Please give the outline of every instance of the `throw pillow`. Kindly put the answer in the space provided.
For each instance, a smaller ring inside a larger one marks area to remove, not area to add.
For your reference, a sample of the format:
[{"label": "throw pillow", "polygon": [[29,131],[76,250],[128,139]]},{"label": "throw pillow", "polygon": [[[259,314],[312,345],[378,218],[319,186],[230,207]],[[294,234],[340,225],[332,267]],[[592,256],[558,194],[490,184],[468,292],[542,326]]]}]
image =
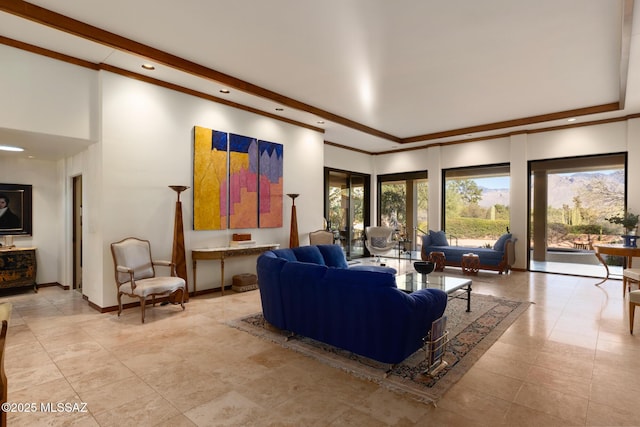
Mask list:
[{"label": "throw pillow", "polygon": [[447,240],[446,235],[444,231],[434,231],[430,230],[430,235],[432,243],[432,245],[437,246],[449,246],[449,244]]},{"label": "throw pillow", "polygon": [[379,248],[383,248],[385,247],[387,242],[387,238],[383,237],[371,237],[370,239],[371,241],[371,245],[374,247]]},{"label": "throw pillow", "polygon": [[500,237],[496,242],[493,247],[493,249],[500,252],[504,252],[504,248],[507,240],[511,238],[513,234],[509,233],[507,233],[500,236]]}]

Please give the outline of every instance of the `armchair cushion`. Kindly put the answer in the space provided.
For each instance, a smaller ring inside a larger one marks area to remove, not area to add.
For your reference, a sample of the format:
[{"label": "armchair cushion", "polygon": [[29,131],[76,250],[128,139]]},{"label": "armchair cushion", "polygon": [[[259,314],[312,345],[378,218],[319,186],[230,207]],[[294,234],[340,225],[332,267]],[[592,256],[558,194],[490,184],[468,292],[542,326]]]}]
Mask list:
[{"label": "armchair cushion", "polygon": [[383,237],[370,237],[371,245],[376,248],[385,248],[387,245],[387,238]]},{"label": "armchair cushion", "polygon": [[131,290],[131,282],[127,282],[121,285],[120,291],[130,295],[135,295],[141,297],[146,297],[154,294],[158,294],[172,292],[178,289],[183,289],[185,286],[185,282],[183,278],[172,276],[165,276],[163,277],[155,277],[135,281],[136,285],[135,289]]}]

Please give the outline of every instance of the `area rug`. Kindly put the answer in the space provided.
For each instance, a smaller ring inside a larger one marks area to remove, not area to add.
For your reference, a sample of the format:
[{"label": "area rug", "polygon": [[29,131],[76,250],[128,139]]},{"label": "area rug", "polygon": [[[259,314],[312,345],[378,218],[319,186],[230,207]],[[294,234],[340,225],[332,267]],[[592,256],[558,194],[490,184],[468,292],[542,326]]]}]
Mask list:
[{"label": "area rug", "polygon": [[434,375],[426,375],[427,366],[426,353],[422,348],[399,364],[392,366],[375,361],[309,338],[298,336],[287,339],[289,333],[278,329],[267,323],[260,312],[227,322],[230,326],[278,344],[285,348],[301,353],[333,367],[341,369],[355,376],[372,381],[388,389],[427,403],[435,403],[452,385],[456,383],[515,320],[529,307],[530,303],[509,300],[481,294],[472,294],[471,312],[466,312],[466,301],[461,299],[450,299],[445,312],[450,340],[444,356],[447,366]]}]

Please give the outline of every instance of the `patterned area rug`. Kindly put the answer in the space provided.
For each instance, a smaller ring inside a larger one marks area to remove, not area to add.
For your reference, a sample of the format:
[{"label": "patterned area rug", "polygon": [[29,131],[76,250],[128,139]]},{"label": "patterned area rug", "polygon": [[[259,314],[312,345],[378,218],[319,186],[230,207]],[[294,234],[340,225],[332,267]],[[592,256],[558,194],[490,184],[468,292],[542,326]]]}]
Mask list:
[{"label": "patterned area rug", "polygon": [[393,391],[408,395],[420,401],[434,404],[454,384],[461,378],[464,374],[516,319],[529,307],[530,303],[514,301],[481,294],[472,294],[471,312],[466,312],[466,301],[459,299],[450,299],[445,312],[450,340],[444,356],[447,366],[434,375],[425,374],[427,367],[426,353],[422,348],[401,363],[390,368],[390,366],[308,338],[299,336],[287,340],[288,333],[272,326],[258,313],[230,321],[228,325],[314,358],[321,362],[343,370],[355,376],[375,382]]}]

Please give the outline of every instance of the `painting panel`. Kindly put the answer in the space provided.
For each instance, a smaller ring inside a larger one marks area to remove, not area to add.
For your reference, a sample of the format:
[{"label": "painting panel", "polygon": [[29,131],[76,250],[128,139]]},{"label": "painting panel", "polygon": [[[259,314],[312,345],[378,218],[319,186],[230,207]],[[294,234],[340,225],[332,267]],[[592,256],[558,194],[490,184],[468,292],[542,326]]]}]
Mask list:
[{"label": "painting panel", "polygon": [[259,141],[258,145],[259,157],[259,224],[260,228],[274,228],[283,226],[283,145],[266,141]]},{"label": "painting panel", "polygon": [[227,191],[228,163],[228,133],[217,131],[201,127],[194,126],[194,174],[193,178],[194,230],[215,230],[226,229],[228,220]]},{"label": "painting panel", "polygon": [[32,186],[20,184],[0,184],[0,236],[9,235],[32,235]]},{"label": "painting panel", "polygon": [[229,229],[258,228],[258,141],[254,138],[233,134],[229,134],[229,141]]}]

